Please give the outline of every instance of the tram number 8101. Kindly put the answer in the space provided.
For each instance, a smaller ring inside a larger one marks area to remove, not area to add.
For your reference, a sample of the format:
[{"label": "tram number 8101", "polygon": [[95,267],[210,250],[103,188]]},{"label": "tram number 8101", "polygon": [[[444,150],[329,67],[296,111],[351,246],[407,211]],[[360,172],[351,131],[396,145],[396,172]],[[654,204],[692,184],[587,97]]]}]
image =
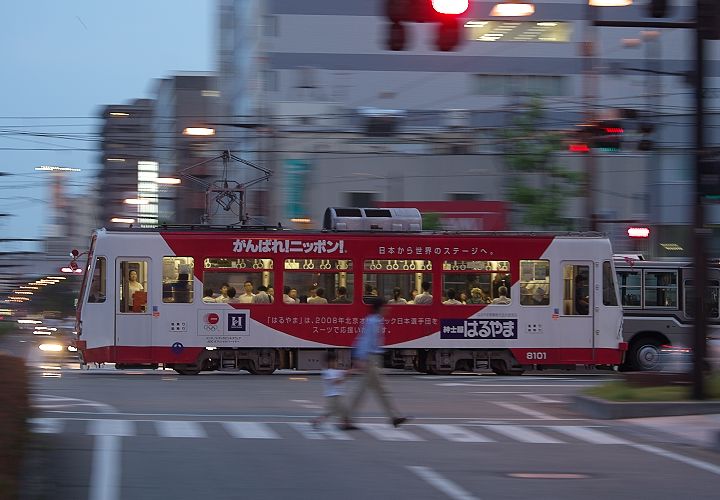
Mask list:
[{"label": "tram number 8101", "polygon": [[535,352],[527,352],[525,357],[529,360],[547,360],[547,352],[539,351]]}]

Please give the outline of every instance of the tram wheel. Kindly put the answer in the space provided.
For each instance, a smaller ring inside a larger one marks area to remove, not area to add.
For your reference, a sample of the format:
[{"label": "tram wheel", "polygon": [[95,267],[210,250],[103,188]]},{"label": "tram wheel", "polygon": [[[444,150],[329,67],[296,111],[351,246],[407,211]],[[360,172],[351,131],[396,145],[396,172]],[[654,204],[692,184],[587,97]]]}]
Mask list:
[{"label": "tram wheel", "polygon": [[251,361],[246,369],[250,373],[254,375],[269,375],[273,374],[276,370],[275,366],[257,368],[254,362]]},{"label": "tram wheel", "polygon": [[178,374],[183,375],[195,375],[199,374],[202,370],[201,365],[176,364],[172,367]]},{"label": "tram wheel", "polygon": [[508,376],[519,376],[523,374],[525,370],[521,368],[509,368],[507,361],[503,359],[493,359],[490,363],[491,370],[497,375]]}]

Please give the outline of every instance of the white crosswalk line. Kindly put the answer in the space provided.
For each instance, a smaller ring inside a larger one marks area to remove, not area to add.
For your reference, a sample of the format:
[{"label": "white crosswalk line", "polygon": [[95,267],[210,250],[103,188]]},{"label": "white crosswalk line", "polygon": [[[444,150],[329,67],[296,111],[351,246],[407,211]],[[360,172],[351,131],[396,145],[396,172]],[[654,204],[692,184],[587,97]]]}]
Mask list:
[{"label": "white crosswalk line", "polygon": [[450,441],[459,442],[494,442],[494,440],[456,425],[444,424],[416,424],[416,425]]},{"label": "white crosswalk line", "polygon": [[398,429],[393,427],[388,424],[360,424],[357,426],[366,431],[381,441],[424,441],[424,439],[403,429]]},{"label": "white crosswalk line", "polygon": [[61,433],[64,427],[64,421],[60,419],[50,418],[30,418],[28,420],[31,432],[43,434],[56,434]]},{"label": "white crosswalk line", "polygon": [[89,427],[87,431],[87,435],[100,436],[106,435],[113,436],[135,436],[135,426],[133,421],[129,420],[101,419],[89,420]]},{"label": "white crosswalk line", "polygon": [[557,439],[543,434],[529,428],[515,425],[485,425],[484,427],[495,432],[502,434],[515,440],[521,442],[543,444],[563,443],[563,441]]},{"label": "white crosswalk line", "polygon": [[326,423],[319,426],[318,431],[322,433],[329,438],[335,440],[342,440],[346,441],[355,439],[349,435],[349,433],[338,430],[335,426],[331,424]]},{"label": "white crosswalk line", "polygon": [[575,438],[594,444],[630,444],[628,441],[591,428],[575,426],[557,426],[552,429]]},{"label": "white crosswalk line", "polygon": [[207,436],[202,426],[198,422],[190,421],[154,421],[158,434],[163,437],[199,438],[203,438]]},{"label": "white crosswalk line", "polygon": [[308,423],[304,422],[293,422],[288,424],[295,429],[307,439],[314,440],[321,440],[326,439],[326,436],[318,430],[313,429],[312,425]]},{"label": "white crosswalk line", "polygon": [[236,438],[261,439],[278,439],[281,437],[267,425],[259,422],[222,422],[222,425],[230,435]]}]

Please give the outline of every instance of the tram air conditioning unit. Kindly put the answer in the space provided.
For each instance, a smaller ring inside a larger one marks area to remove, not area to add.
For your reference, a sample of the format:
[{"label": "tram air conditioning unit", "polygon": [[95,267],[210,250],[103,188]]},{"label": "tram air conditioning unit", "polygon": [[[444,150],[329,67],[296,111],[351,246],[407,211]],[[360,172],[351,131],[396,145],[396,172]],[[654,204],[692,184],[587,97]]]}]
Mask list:
[{"label": "tram air conditioning unit", "polygon": [[338,208],[332,207],[326,209],[323,222],[323,229],[331,231],[376,231],[399,232],[418,232],[422,230],[422,218],[418,209],[414,208]]}]

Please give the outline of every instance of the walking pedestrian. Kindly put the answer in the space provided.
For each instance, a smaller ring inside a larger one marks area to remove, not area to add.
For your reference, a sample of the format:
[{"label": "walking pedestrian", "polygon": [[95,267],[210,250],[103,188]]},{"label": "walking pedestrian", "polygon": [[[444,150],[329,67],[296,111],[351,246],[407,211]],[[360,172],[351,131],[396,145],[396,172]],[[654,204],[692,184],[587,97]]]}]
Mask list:
[{"label": "walking pedestrian", "polygon": [[326,366],[322,371],[323,389],[323,395],[325,399],[325,409],[322,415],[315,418],[311,421],[313,428],[317,428],[320,424],[330,417],[335,416],[339,418],[344,418],[345,408],[343,403],[344,387],[344,383],[346,375],[346,370],[337,369],[337,354],[333,351],[328,351],[325,356]]},{"label": "walking pedestrian", "polygon": [[365,318],[360,334],[356,340],[354,348],[354,361],[357,369],[361,376],[355,393],[349,405],[341,429],[350,430],[358,428],[352,423],[352,417],[364,397],[366,391],[374,392],[382,406],[391,424],[396,427],[407,421],[408,417],[401,416],[392,403],[388,395],[384,385],[382,370],[383,358],[383,345],[384,316],[387,311],[385,300],[381,297],[375,297],[371,303],[371,313]]}]

